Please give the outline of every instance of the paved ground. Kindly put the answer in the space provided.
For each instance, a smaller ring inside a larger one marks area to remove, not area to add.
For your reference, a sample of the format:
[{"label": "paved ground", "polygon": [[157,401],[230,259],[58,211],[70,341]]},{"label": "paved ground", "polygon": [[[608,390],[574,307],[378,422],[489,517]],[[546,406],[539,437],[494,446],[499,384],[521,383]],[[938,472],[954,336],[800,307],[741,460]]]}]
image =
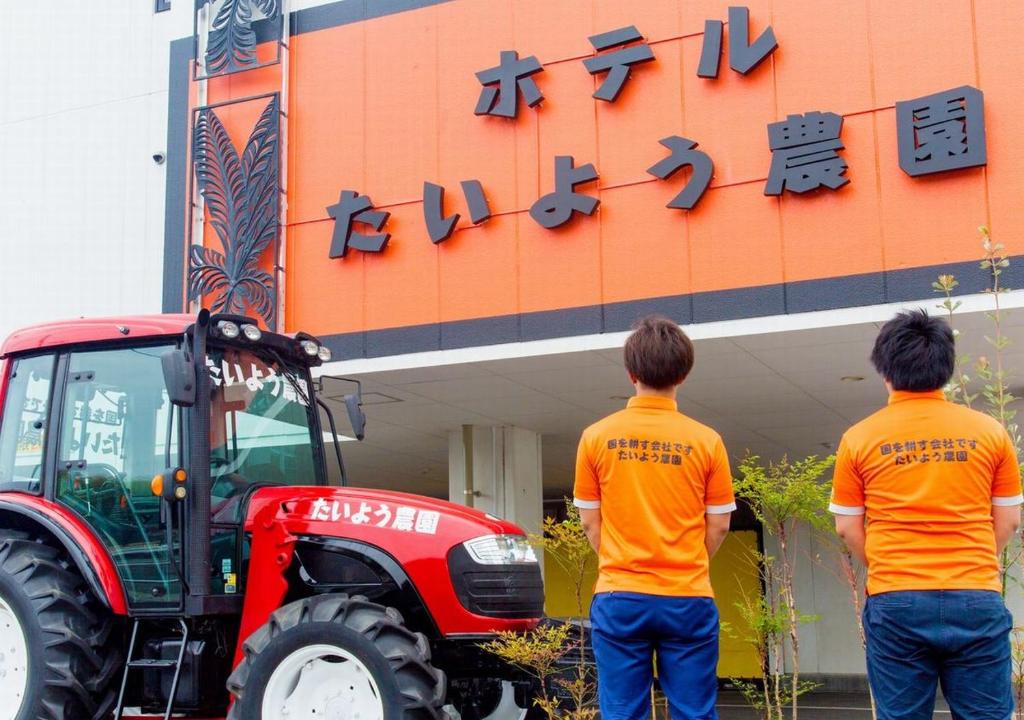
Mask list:
[{"label": "paved ground", "polygon": [[[811,693],[801,698],[798,715],[804,720],[870,720],[871,716],[869,698],[865,695],[857,695],[834,693]],[[760,716],[748,706],[739,694],[731,691],[720,693],[719,710],[721,720],[755,720]],[[938,720],[949,720],[950,712],[940,697],[937,703],[934,717]]]}]

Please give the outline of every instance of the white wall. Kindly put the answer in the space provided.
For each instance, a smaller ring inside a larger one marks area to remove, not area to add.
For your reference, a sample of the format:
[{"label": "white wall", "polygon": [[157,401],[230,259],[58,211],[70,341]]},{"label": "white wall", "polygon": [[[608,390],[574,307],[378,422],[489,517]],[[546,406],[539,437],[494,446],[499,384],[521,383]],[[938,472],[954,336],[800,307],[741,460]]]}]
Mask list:
[{"label": "white wall", "polygon": [[4,37],[0,50],[0,338],[16,327],[46,320],[87,315],[160,312],[161,306],[165,168],[152,160],[153,153],[165,150],[166,136],[169,40],[192,34],[191,0],[173,0],[171,11],[155,14],[153,0],[0,2],[0,23]]}]

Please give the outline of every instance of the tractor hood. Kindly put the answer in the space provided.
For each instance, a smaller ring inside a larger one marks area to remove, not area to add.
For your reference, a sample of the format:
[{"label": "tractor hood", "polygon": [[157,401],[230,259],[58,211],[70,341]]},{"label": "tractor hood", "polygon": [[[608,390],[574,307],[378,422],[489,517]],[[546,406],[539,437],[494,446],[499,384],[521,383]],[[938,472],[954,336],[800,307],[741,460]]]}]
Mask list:
[{"label": "tractor hood", "polygon": [[[290,563],[290,555],[279,550],[294,543],[321,538],[341,538],[378,549],[395,560],[422,599],[443,636],[483,635],[499,630],[521,631],[534,627],[542,614],[543,586],[537,562],[515,565],[480,565],[467,574],[465,542],[486,536],[526,534],[517,525],[464,506],[412,494],[342,487],[273,487],[258,489],[249,503],[245,528],[253,534],[252,556],[275,556],[275,563],[258,563],[250,581],[269,588],[280,581],[280,571]],[[497,583],[499,594],[497,615],[469,601],[467,578]],[[523,611],[520,587],[529,588],[528,611]],[[266,580],[259,575],[261,568],[268,573]],[[282,598],[286,587],[278,586]]]},{"label": "tractor hood", "polygon": [[256,492],[249,504],[246,525],[249,530],[258,516],[272,506],[275,517],[285,522],[292,534],[351,538],[386,548],[411,544],[429,548],[432,555],[470,539],[491,534],[525,535],[524,531],[514,524],[477,510],[449,502],[407,493],[344,487],[267,487]]}]

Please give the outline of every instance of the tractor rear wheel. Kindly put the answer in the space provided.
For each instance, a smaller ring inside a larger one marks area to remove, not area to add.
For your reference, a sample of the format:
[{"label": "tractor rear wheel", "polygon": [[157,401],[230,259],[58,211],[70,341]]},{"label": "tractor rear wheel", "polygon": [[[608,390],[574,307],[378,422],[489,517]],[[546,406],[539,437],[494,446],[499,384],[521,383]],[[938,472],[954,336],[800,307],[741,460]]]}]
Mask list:
[{"label": "tractor rear wheel", "polygon": [[0,720],[64,720],[68,718],[98,719],[108,716],[115,702],[114,678],[121,664],[119,652],[110,640],[114,618],[101,605],[63,551],[41,539],[19,531],[0,530]]},{"label": "tractor rear wheel", "polygon": [[281,720],[298,717],[315,717],[327,720],[437,720],[445,717],[442,713],[446,683],[444,673],[430,665],[430,647],[424,635],[407,630],[399,611],[370,602],[365,597],[336,594],[313,597],[288,604],[274,612],[268,622],[244,642],[244,659],[228,680],[228,687],[235,700],[227,720]]}]

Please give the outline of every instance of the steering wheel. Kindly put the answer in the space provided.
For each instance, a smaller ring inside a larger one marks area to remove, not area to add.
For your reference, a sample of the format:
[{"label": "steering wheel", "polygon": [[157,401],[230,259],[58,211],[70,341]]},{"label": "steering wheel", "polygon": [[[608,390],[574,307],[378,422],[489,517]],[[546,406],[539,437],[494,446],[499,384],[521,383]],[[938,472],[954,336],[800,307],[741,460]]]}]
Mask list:
[{"label": "steering wheel", "polygon": [[[137,530],[135,522],[126,520],[114,509],[122,497],[130,504],[132,494],[119,470],[110,464],[95,462],[88,462],[80,467],[76,461],[68,471],[68,496],[81,504],[85,504],[85,492],[89,495],[88,506],[96,505],[98,509],[89,511],[90,515],[102,517],[108,524]],[[86,481],[77,488],[73,485],[76,475]]]}]

